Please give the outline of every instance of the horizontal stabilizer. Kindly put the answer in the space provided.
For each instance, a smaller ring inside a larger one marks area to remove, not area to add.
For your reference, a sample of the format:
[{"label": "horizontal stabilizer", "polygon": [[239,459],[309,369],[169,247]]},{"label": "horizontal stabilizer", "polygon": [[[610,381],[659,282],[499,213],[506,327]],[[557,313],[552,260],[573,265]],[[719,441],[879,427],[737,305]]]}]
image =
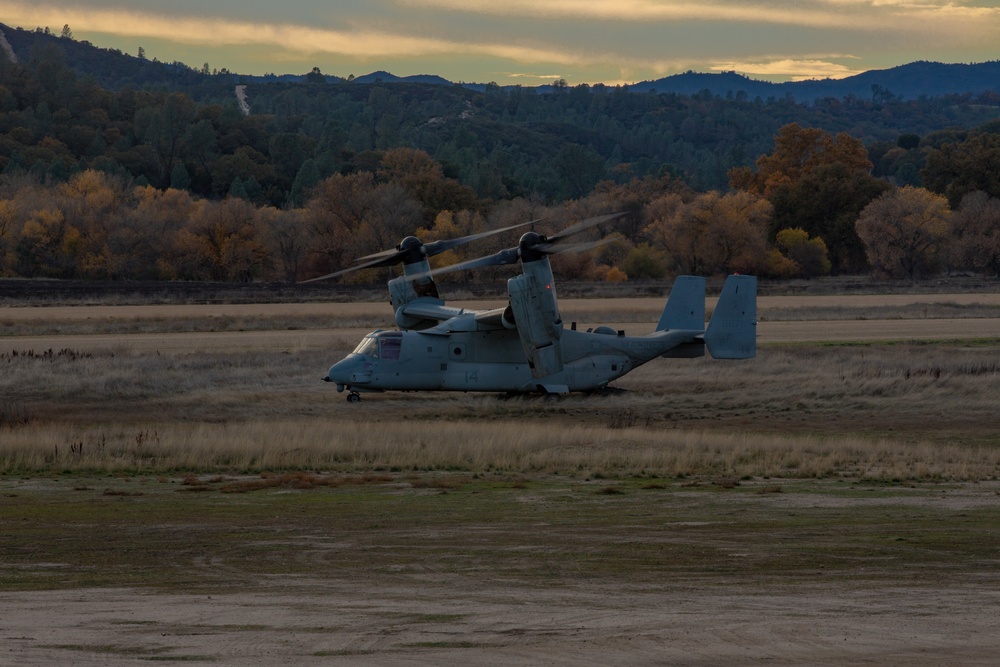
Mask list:
[{"label": "horizontal stabilizer", "polygon": [[730,275],[726,281],[704,336],[709,352],[714,359],[736,359],[751,358],[756,355],[756,277],[747,275]]},{"label": "horizontal stabilizer", "polygon": [[657,326],[656,331],[673,330],[691,330],[700,331],[705,329],[705,278],[696,276],[678,276],[673,286]]}]

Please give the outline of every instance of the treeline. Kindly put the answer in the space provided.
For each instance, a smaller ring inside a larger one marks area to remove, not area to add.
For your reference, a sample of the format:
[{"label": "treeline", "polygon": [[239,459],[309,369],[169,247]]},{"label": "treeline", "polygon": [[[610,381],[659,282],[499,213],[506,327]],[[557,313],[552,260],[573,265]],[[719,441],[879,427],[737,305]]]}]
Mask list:
[{"label": "treeline", "polygon": [[[659,277],[667,273],[744,271],[774,276],[872,272],[910,278],[948,269],[997,273],[1000,121],[969,129],[939,129],[997,115],[990,99],[940,99],[879,104],[853,99],[804,106],[781,100],[640,94],[604,87],[558,88],[551,96],[489,87],[482,94],[456,87],[405,84],[381,85],[276,84],[251,91],[251,116],[244,116],[233,102],[200,105],[183,93],[135,89],[107,90],[67,68],[62,50],[52,42],[22,65],[0,57],[0,269],[7,276],[118,279],[300,280],[346,267],[357,257],[391,247],[414,230],[429,239],[466,234],[546,216],[552,229],[573,219],[626,210],[599,252],[559,259],[557,269],[562,277],[615,280]],[[495,239],[461,252],[486,253],[513,239]],[[820,123],[775,123],[802,117]],[[912,129],[940,128],[922,135]]]},{"label": "treeline", "polygon": [[[57,185],[45,184],[26,172],[0,177],[0,271],[9,276],[97,279],[266,280],[297,281],[349,267],[355,259],[393,246],[412,232],[426,240],[462,236],[542,217],[541,231],[558,229],[571,221],[620,210],[627,214],[608,229],[592,231],[607,242],[594,252],[555,257],[555,270],[562,278],[613,281],[660,278],[668,274],[748,272],[776,278],[870,271],[883,276],[914,279],[950,269],[1000,274],[1000,185],[994,165],[1000,164],[1000,133],[982,133],[932,152],[924,172],[930,182],[952,172],[941,193],[911,186],[898,187],[871,175],[865,148],[856,139],[791,124],[778,133],[775,150],[757,160],[756,169],[733,170],[731,190],[699,193],[677,179],[648,177],[621,184],[603,180],[590,195],[552,207],[524,197],[485,203],[469,188],[446,176],[441,166],[422,151],[400,148],[384,152],[372,169],[331,176],[310,189],[302,207],[258,206],[236,195],[217,200],[198,198],[185,190],[135,185],[124,177],[88,169]],[[435,264],[447,264],[515,244],[515,236],[496,237],[435,257]],[[505,272],[495,269],[479,273],[453,276],[450,280],[493,280]],[[358,281],[376,280],[380,275],[373,270],[355,275]]]}]

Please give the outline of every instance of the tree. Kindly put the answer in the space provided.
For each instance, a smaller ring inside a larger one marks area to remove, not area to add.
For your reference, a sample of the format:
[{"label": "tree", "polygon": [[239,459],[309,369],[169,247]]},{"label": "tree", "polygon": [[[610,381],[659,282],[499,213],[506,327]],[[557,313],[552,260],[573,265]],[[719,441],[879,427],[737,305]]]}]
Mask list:
[{"label": "tree", "polygon": [[266,246],[261,240],[260,229],[256,221],[256,210],[254,206],[240,199],[231,197],[219,202],[201,202],[178,235],[177,249],[179,253],[175,260],[179,270],[179,277],[200,279],[249,281],[261,275],[269,259]]},{"label": "tree", "polygon": [[563,194],[565,198],[574,199],[582,197],[591,191],[604,174],[604,161],[594,149],[574,143],[563,145],[556,159],[556,169],[564,188]]},{"label": "tree", "polygon": [[75,273],[81,278],[121,278],[119,269],[120,259],[112,250],[109,240],[115,235],[127,208],[131,205],[124,179],[94,170],[86,170],[75,175],[66,183],[58,187],[55,194],[65,217],[68,227],[77,230],[79,237],[77,254],[75,260]]},{"label": "tree", "polygon": [[295,283],[299,278],[299,273],[307,253],[309,242],[309,226],[305,209],[281,210],[269,207],[258,211],[258,217],[264,234],[263,238],[270,249],[270,255],[275,258],[280,278],[289,283]]},{"label": "tree", "polygon": [[61,210],[50,208],[34,211],[24,224],[20,232],[20,238],[15,247],[16,270],[21,276],[34,277],[39,276],[65,278],[74,277],[74,272],[80,236],[78,230],[67,224]]},{"label": "tree", "polygon": [[384,154],[378,168],[377,174],[379,178],[406,188],[424,207],[425,217],[425,224],[434,220],[439,212],[446,210],[454,211],[477,208],[478,202],[475,191],[453,179],[446,177],[440,164],[432,159],[425,151],[408,148],[394,148]]},{"label": "tree", "polygon": [[[621,265],[620,269],[629,279],[638,280],[660,280],[667,274],[668,265],[663,252],[654,248],[648,244],[643,243],[633,248],[626,256]],[[608,280],[607,275],[604,280]],[[611,281],[615,281],[614,277]]]},{"label": "tree", "polygon": [[170,179],[170,187],[175,189],[186,190],[190,187],[191,183],[190,175],[184,164],[181,162],[177,162],[172,169]]},{"label": "tree", "polygon": [[181,266],[186,261],[178,236],[194,217],[200,203],[195,201],[187,191],[175,189],[160,190],[149,186],[133,189],[134,207],[126,211],[121,224],[110,242],[118,255],[124,258],[121,263],[121,277],[135,279],[175,279],[182,276]]},{"label": "tree", "polygon": [[864,208],[856,224],[858,235],[864,243],[870,265],[876,273],[890,277],[915,279],[919,276],[933,274],[939,269],[947,236],[951,212],[946,199],[925,189],[907,186],[885,193]]},{"label": "tree", "polygon": [[957,207],[968,192],[981,191],[992,197],[1000,197],[1000,171],[997,167],[1000,163],[1000,133],[989,133],[985,132],[972,135],[964,141],[944,144],[940,148],[930,151],[927,156],[924,168],[919,172],[925,186],[932,191],[946,196],[951,207]]},{"label": "tree", "polygon": [[795,274],[804,277],[812,277],[829,274],[831,266],[826,245],[821,238],[810,238],[807,232],[801,229],[784,229],[776,235],[776,244],[785,257],[794,262],[796,269]]},{"label": "tree", "polygon": [[179,93],[167,95],[160,105],[144,107],[136,115],[136,131],[151,149],[157,165],[158,173],[158,182],[163,188],[169,184],[175,161],[180,153],[183,143],[195,114],[195,103],[187,96]]},{"label": "tree", "polygon": [[305,75],[304,79],[306,83],[317,83],[321,84],[326,83],[326,77],[321,72],[319,67],[314,66],[310,72]]},{"label": "tree", "polygon": [[804,128],[795,122],[781,127],[775,137],[775,147],[772,153],[763,155],[756,160],[757,171],[755,175],[747,168],[734,169],[730,173],[731,187],[769,196],[780,186],[793,184],[805,175],[824,165],[840,164],[850,171],[856,170],[870,172],[872,165],[862,142],[844,133],[834,135],[817,128]]},{"label": "tree", "polygon": [[60,38],[73,39],[73,34],[71,29],[68,24],[64,24],[61,33]]},{"label": "tree", "polygon": [[301,207],[305,199],[313,188],[318,184],[321,179],[320,171],[315,160],[310,158],[303,161],[296,175],[289,193],[289,204],[296,207]]},{"label": "tree", "polygon": [[965,195],[958,210],[953,213],[950,233],[952,241],[952,261],[959,268],[988,272],[1000,278],[1000,198],[992,197],[980,190]]},{"label": "tree", "polygon": [[361,172],[345,176],[338,174],[323,180],[315,187],[306,206],[310,223],[310,253],[313,257],[316,273],[324,273],[345,267],[358,257],[393,247],[405,236],[421,225],[422,213],[420,206],[404,188],[395,184],[375,182],[374,173]]},{"label": "tree", "polygon": [[772,213],[772,206],[768,201],[746,192],[721,194],[714,191],[697,197],[691,202],[680,205],[664,218],[655,220],[645,232],[651,237],[661,242],[677,273],[703,273],[754,272],[763,267],[766,260],[767,235]]},{"label": "tree", "polygon": [[832,271],[836,274],[861,272],[867,267],[867,260],[864,245],[858,235],[855,224],[860,211],[874,199],[890,188],[888,183],[860,170],[852,170],[838,162],[817,167],[793,183],[786,183],[776,188],[770,198],[774,208],[771,234],[775,236],[780,229],[799,228],[823,240],[828,250]]},{"label": "tree", "polygon": [[[239,147],[232,155],[226,155],[219,158],[212,163],[212,189],[214,193],[221,195],[229,193],[235,179],[239,178],[244,186],[252,179],[259,184],[274,177],[274,166],[270,163],[265,155],[249,146]],[[246,196],[251,194],[247,188]]]}]

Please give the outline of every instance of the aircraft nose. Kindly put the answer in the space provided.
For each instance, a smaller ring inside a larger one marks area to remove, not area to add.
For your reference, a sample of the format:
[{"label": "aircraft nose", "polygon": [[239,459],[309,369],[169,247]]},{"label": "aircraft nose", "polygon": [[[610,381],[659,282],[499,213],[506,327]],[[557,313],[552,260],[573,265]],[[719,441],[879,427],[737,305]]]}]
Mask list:
[{"label": "aircraft nose", "polygon": [[327,377],[328,381],[336,383],[339,386],[348,386],[367,383],[371,381],[371,370],[372,364],[363,360],[362,358],[354,358],[348,357],[330,367]]}]

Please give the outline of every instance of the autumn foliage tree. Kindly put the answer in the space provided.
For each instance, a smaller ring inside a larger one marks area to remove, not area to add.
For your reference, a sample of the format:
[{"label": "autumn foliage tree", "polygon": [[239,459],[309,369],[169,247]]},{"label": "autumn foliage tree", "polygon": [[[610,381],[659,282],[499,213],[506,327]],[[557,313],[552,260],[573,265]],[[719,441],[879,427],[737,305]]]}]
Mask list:
[{"label": "autumn foliage tree", "polygon": [[857,222],[857,233],[864,242],[873,271],[888,277],[912,279],[937,272],[942,262],[949,229],[951,212],[946,199],[923,188],[907,186],[886,193],[865,207]]},{"label": "autumn foliage tree", "polygon": [[816,237],[810,238],[805,229],[783,229],[776,236],[776,246],[769,257],[769,269],[773,275],[781,277],[814,277],[829,274],[831,266],[826,245],[821,238]]},{"label": "autumn foliage tree", "polygon": [[262,275],[269,259],[267,250],[261,239],[261,231],[256,221],[258,209],[244,200],[230,197],[220,202],[201,202],[194,211],[190,223],[178,232],[177,247],[180,251],[173,260],[181,278],[209,280],[247,282]]},{"label": "autumn foliage tree", "polygon": [[832,134],[817,128],[804,128],[793,122],[782,127],[775,138],[775,147],[772,153],[763,155],[756,161],[757,172],[746,168],[731,170],[730,179],[732,187],[768,197],[774,208],[770,238],[774,239],[779,230],[799,228],[823,240],[828,247],[832,271],[852,273],[864,269],[866,260],[863,246],[857,235],[854,224],[861,209],[890,186],[870,174],[872,166],[863,143],[844,133]]},{"label": "autumn foliage tree", "polygon": [[316,268],[324,273],[348,267],[358,257],[393,247],[422,224],[423,212],[418,202],[401,186],[394,183],[378,183],[373,172],[361,172],[349,175],[335,175],[317,184],[307,205],[311,231],[310,253]]},{"label": "autumn foliage tree", "polygon": [[731,187],[752,192],[762,196],[770,196],[779,187],[793,184],[806,175],[824,165],[841,164],[849,170],[871,171],[872,166],[864,145],[858,140],[845,133],[832,134],[817,128],[803,128],[796,122],[781,127],[775,137],[775,147],[773,151],[758,158],[756,162],[757,172],[746,168],[735,168],[730,173]]},{"label": "autumn foliage tree", "polygon": [[967,194],[962,198],[960,208],[953,213],[951,226],[952,248],[952,263],[956,266],[989,273],[1000,278],[1000,198],[990,196],[984,191],[975,191]]},{"label": "autumn foliage tree", "polygon": [[702,274],[734,272],[753,272],[761,268],[767,253],[767,234],[772,212],[771,203],[748,192],[726,193],[710,192],[697,197],[689,203],[681,203],[675,208],[665,206],[666,216],[655,220],[645,231],[667,254],[676,272]]}]

